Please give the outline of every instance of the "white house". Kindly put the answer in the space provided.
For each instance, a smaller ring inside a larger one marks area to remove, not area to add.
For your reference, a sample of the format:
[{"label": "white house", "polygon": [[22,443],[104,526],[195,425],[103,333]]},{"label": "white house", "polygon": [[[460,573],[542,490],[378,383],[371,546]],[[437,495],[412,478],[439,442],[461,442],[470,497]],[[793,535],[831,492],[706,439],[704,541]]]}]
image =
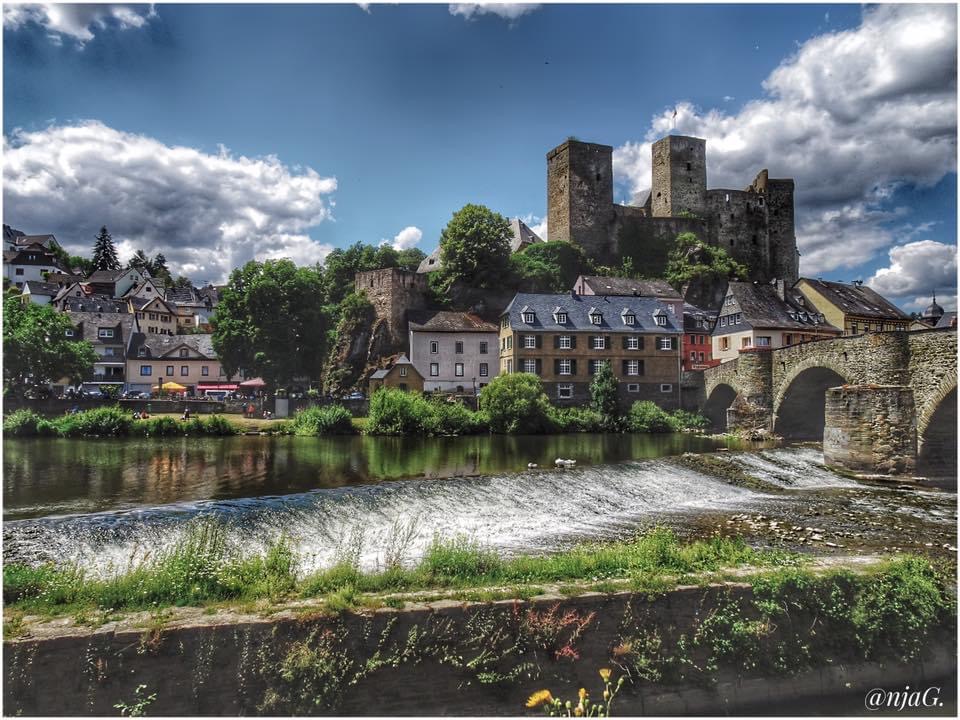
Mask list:
[{"label": "white house", "polygon": [[498,374],[498,327],[471,313],[444,311],[408,311],[410,361],[424,379],[424,391],[477,393]]}]

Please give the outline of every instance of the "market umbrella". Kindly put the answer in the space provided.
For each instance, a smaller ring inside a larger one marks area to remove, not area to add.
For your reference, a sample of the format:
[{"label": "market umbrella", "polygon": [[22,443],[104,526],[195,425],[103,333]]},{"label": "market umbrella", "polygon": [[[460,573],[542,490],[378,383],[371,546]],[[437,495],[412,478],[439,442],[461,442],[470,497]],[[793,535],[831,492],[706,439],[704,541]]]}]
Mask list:
[{"label": "market umbrella", "polygon": [[265,381],[260,378],[253,378],[239,383],[239,387],[252,388],[256,388],[265,387],[266,385]]},{"label": "market umbrella", "polygon": [[182,392],[186,391],[186,387],[178,383],[172,381],[164,382],[160,389],[165,391],[176,392]]}]

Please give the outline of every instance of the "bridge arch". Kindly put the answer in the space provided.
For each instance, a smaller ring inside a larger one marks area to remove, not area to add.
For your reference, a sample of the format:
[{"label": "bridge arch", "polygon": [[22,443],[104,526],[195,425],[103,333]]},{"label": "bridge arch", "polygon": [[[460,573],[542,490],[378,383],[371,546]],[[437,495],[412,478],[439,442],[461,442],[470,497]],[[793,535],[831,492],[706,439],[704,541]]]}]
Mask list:
[{"label": "bridge arch", "polygon": [[957,472],[956,438],[957,418],[957,376],[951,373],[943,378],[935,391],[918,414],[917,425],[918,454],[917,459],[917,473],[923,475],[951,477],[956,478]]},{"label": "bridge arch", "polygon": [[708,418],[714,431],[727,431],[726,411],[733,403],[739,393],[732,383],[724,382],[718,382],[713,387],[707,398],[702,411],[703,415]]},{"label": "bridge arch", "polygon": [[809,440],[822,440],[825,423],[825,393],[828,388],[849,384],[844,368],[835,363],[811,359],[792,367],[776,390],[773,404],[774,420],[774,432],[786,438]]}]

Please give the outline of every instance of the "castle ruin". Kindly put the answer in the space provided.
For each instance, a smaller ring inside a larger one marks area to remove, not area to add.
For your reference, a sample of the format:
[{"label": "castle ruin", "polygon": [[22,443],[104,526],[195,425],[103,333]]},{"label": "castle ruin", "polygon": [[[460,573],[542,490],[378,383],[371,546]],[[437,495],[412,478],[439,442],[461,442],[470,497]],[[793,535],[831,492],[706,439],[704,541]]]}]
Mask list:
[{"label": "castle ruin", "polygon": [[606,264],[617,264],[625,258],[632,258],[635,270],[648,277],[662,277],[677,234],[693,231],[700,239],[727,250],[733,258],[749,267],[749,280],[764,282],[779,278],[791,285],[798,279],[798,256],[794,226],[793,179],[772,179],[764,169],[745,190],[707,189],[706,140],[699,138],[672,135],[660,139],[652,145],[652,188],[643,206],[619,205],[613,202],[612,146],[569,140],[547,153],[547,219],[549,240],[567,240],[582,247],[589,257]]}]

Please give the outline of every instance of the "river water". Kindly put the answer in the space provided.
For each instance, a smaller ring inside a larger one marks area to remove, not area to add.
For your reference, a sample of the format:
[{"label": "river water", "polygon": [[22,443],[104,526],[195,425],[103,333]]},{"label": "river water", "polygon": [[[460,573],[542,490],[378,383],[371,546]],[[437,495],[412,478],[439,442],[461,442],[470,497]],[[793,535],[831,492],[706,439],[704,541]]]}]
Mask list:
[{"label": "river water", "polygon": [[[694,435],[584,435],[434,439],[351,437],[323,438],[262,437],[107,440],[4,440],[4,550],[7,560],[73,562],[99,573],[127,567],[178,540],[193,519],[212,516],[226,523],[231,541],[243,551],[256,552],[282,534],[296,547],[304,573],[354,555],[367,570],[381,566],[389,554],[413,562],[436,537],[465,537],[506,554],[548,552],[582,540],[619,538],[658,524],[667,524],[686,537],[719,533],[742,534],[755,544],[829,553],[905,549],[952,554],[956,525],[955,478],[951,487],[862,483],[837,475],[822,466],[822,454],[816,446],[729,448],[719,441]],[[759,488],[729,483],[729,476],[682,461],[682,453],[713,453],[743,476],[756,480]],[[576,468],[554,469],[556,457],[577,459]]]}]

